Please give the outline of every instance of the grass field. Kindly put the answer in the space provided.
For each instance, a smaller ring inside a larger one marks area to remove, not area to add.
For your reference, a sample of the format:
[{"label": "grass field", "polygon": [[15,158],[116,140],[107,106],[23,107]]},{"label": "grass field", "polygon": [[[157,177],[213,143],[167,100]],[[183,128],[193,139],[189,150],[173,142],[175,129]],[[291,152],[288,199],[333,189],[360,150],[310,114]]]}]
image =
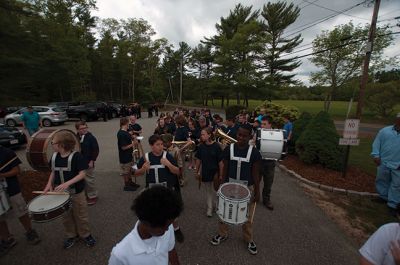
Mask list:
[{"label": "grass field", "polygon": [[373,140],[372,138],[361,138],[360,141],[360,145],[358,146],[352,146],[350,150],[349,163],[351,165],[357,166],[358,167],[364,171],[373,175],[377,174],[376,173],[376,167],[372,160],[370,155],[371,151],[371,148]]},{"label": "grass field", "polygon": [[[308,112],[312,114],[316,114],[324,109],[324,101],[316,101],[294,100],[274,100],[271,102],[287,105],[291,105],[297,107],[302,112]],[[330,113],[334,120],[344,120],[346,116],[349,102],[339,101],[333,101],[331,104]],[[373,113],[364,108],[362,118],[362,122],[368,123],[387,124],[392,122],[393,118],[384,119],[376,117]],[[252,110],[258,106],[264,101],[260,100],[249,100],[249,110]],[[221,104],[221,100],[214,100],[214,107],[209,101],[209,107],[220,108]],[[357,103],[353,103],[350,115],[355,115],[357,106]],[[185,104],[195,106],[194,101],[185,101]],[[400,112],[400,103],[396,108],[394,113]],[[236,101],[232,100],[230,102],[232,105],[236,103]]]}]

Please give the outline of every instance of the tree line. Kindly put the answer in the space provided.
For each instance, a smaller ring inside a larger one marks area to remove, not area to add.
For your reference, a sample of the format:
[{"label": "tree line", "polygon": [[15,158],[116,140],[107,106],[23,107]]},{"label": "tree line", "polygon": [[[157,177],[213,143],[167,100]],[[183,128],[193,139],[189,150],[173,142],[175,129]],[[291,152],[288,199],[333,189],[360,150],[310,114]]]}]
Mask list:
[{"label": "tree line", "polygon": [[[154,38],[156,32],[148,22],[139,18],[133,18],[117,20],[113,18],[101,19],[93,16],[90,11],[97,7],[94,0],[3,0],[0,6],[0,105],[15,102],[41,103],[51,101],[102,100],[126,102],[138,101],[144,103],[167,100],[177,102],[182,83],[183,100],[193,99],[198,103],[206,105],[214,98],[220,98],[222,106],[233,104],[248,104],[248,100],[254,98],[273,99],[295,90],[302,85],[293,72],[301,65],[299,57],[295,55],[303,41],[300,31],[288,35],[288,29],[300,16],[300,7],[285,2],[267,3],[259,10],[239,4],[217,22],[215,35],[206,37],[194,48],[183,41],[176,47],[166,38]],[[322,90],[325,100],[329,101],[337,98],[338,92],[358,77],[369,27],[349,24],[337,26],[333,31],[322,31],[310,45],[311,61],[321,69],[310,76],[315,88]],[[391,27],[378,27],[371,72],[381,71],[392,61],[382,57],[383,50],[393,42]]]}]

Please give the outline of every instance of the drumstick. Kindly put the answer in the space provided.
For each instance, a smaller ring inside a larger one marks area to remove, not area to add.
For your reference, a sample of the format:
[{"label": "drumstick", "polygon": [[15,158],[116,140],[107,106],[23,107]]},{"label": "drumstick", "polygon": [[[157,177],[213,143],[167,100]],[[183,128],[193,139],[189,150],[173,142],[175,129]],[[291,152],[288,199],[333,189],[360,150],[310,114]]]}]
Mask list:
[{"label": "drumstick", "polygon": [[39,194],[54,195],[69,195],[69,193],[65,192],[55,192],[49,191],[45,193],[46,192],[40,191],[32,191],[33,194]]},{"label": "drumstick", "polygon": [[1,171],[5,168],[15,160],[19,157],[16,156],[10,160],[4,165],[0,168],[0,172]]},{"label": "drumstick", "polygon": [[254,214],[255,214],[256,204],[258,203],[254,202],[254,206],[252,214],[251,221],[250,220],[251,224],[253,224]]}]

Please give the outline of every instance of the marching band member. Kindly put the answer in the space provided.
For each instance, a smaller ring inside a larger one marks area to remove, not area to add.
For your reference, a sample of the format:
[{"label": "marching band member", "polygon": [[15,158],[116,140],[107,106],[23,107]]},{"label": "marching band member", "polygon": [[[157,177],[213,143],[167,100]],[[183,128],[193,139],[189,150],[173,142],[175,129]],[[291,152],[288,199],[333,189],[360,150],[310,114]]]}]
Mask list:
[{"label": "marching band member", "polygon": [[[224,149],[223,154],[223,162],[224,166],[223,175],[220,179],[220,183],[227,182],[239,182],[247,185],[251,192],[252,196],[249,207],[249,217],[247,222],[242,225],[243,235],[244,239],[248,245],[248,251],[253,255],[257,254],[257,248],[253,238],[253,226],[252,222],[255,205],[259,200],[260,195],[259,188],[260,179],[259,172],[260,162],[262,158],[260,152],[252,146],[248,144],[252,134],[252,127],[248,124],[242,124],[237,131],[237,142]],[[228,238],[228,225],[219,220],[218,233],[210,240],[211,244],[216,246]]]},{"label": "marching band member", "polygon": [[121,172],[120,174],[123,178],[125,184],[123,190],[126,191],[134,191],[138,188],[134,186],[133,187],[133,183],[131,179],[131,175],[133,162],[133,148],[136,142],[132,141],[132,135],[128,132],[129,120],[126,116],[120,119],[120,129],[117,134],[120,167]]},{"label": "marching band member", "polygon": [[160,118],[158,121],[157,127],[155,128],[154,133],[155,134],[161,135],[163,134],[170,133],[169,130],[168,126],[165,125],[165,123],[164,118]]},{"label": "marching band member", "polygon": [[214,202],[215,194],[214,185],[214,181],[218,182],[219,176],[223,175],[222,151],[218,143],[213,140],[213,134],[211,128],[206,128],[201,131],[201,139],[202,143],[198,147],[195,157],[196,157],[196,168],[197,170],[196,175],[199,181],[199,188],[202,182],[205,187],[206,191],[207,213],[207,217],[212,217],[212,213]]},{"label": "marching band member", "polygon": [[[161,185],[165,186],[178,193],[176,189],[177,181],[177,176],[180,172],[176,162],[172,155],[165,151],[164,152],[163,142],[161,136],[157,135],[152,135],[148,140],[151,150],[151,152],[145,154],[145,156],[140,159],[137,164],[138,170],[135,171],[135,176],[141,176],[145,173],[146,183],[146,187],[152,187],[156,185]],[[175,233],[176,238],[178,242],[183,242],[184,238],[183,233],[175,221],[174,227]]]},{"label": "marching band member", "polygon": [[[13,150],[4,147],[0,145],[0,189],[6,188],[6,192],[8,196],[8,200],[11,207],[10,211],[0,215],[0,256],[13,247],[17,242],[12,235],[9,230],[7,223],[12,215],[10,215],[11,211],[16,216],[17,216],[20,222],[23,226],[26,232],[25,234],[29,244],[36,244],[40,242],[40,239],[37,233],[32,227],[31,221],[28,214],[26,204],[24,198],[22,197],[20,185],[17,177],[20,172],[20,166],[21,162]],[[0,197],[0,208],[2,205]],[[1,196],[5,196],[4,192]]]},{"label": "marching band member", "polygon": [[128,132],[132,135],[140,136],[140,135],[142,132],[142,127],[137,122],[137,116],[134,114],[129,117],[129,121]]},{"label": "marching band member", "polygon": [[[261,161],[260,172],[261,177],[262,175],[264,185],[263,188],[262,195],[263,199],[263,203],[266,208],[270,210],[274,210],[273,204],[272,204],[270,199],[271,189],[273,183],[275,170],[276,162],[275,160],[262,159]],[[261,120],[261,128],[264,129],[272,129],[272,122],[270,117],[268,116],[263,116]]]},{"label": "marching band member", "polygon": [[63,218],[63,222],[66,238],[63,245],[64,249],[68,249],[72,247],[79,236],[85,243],[88,247],[92,247],[96,244],[96,240],[91,236],[89,225],[88,207],[84,190],[85,190],[85,171],[88,167],[88,165],[83,157],[80,153],[73,150],[76,142],[75,136],[67,132],[61,131],[55,134],[51,143],[54,150],[50,163],[52,171],[51,171],[47,185],[43,191],[46,193],[49,191],[68,191],[71,195],[72,208]]},{"label": "marching band member", "polygon": [[81,153],[88,164],[88,168],[86,171],[85,183],[86,182],[85,188],[85,192],[87,197],[87,201],[88,205],[93,205],[97,202],[97,198],[98,192],[95,186],[95,178],[94,174],[95,162],[98,156],[99,152],[99,148],[97,140],[93,134],[88,131],[88,124],[84,121],[78,121],[75,125],[77,132],[77,136],[79,137],[81,146]]},{"label": "marching band member", "polygon": [[[201,131],[199,129],[195,120],[191,118],[189,118],[188,124],[189,128],[189,132],[188,133],[190,138],[192,142],[194,142],[196,146],[197,146],[200,140],[200,135]],[[196,170],[196,168],[193,156],[194,156],[194,152],[190,152],[189,155],[189,169],[193,169]]]},{"label": "marching band member", "polygon": [[235,123],[235,119],[232,117],[227,117],[225,123],[226,123],[226,127],[224,132],[229,136],[235,139],[236,139],[237,133],[239,126]]},{"label": "marching band member", "polygon": [[[173,138],[174,137],[170,134],[164,134],[160,136],[163,142],[164,150],[166,150],[175,160],[179,169],[180,173],[183,171],[183,164],[184,166],[183,160],[178,147],[172,144]],[[175,189],[179,194],[181,197],[181,192],[179,182],[181,175],[178,175],[177,181],[175,187]]]},{"label": "marching band member", "polygon": [[[177,126],[176,130],[174,134],[174,141],[186,141],[189,143],[191,140],[189,136],[189,130],[187,126],[186,125],[186,120],[184,116],[180,115],[176,117],[175,122]],[[183,168],[183,164],[181,169],[180,167],[181,174],[180,172],[180,177],[179,181],[181,186],[184,186],[185,182],[185,176]],[[184,161],[184,159],[185,153],[183,152],[178,153],[180,154],[182,161]]]}]

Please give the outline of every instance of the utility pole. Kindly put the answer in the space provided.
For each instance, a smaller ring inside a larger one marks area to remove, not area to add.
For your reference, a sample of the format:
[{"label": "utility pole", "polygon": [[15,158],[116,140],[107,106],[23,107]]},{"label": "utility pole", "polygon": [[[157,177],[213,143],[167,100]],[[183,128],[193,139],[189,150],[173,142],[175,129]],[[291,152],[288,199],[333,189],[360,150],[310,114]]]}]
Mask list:
[{"label": "utility pole", "polygon": [[367,46],[366,49],[366,55],[364,61],[362,72],[362,76],[361,81],[358,101],[357,108],[356,117],[357,119],[361,119],[363,105],[364,103],[365,90],[368,79],[369,61],[370,63],[371,54],[373,50],[373,42],[375,37],[377,20],[379,8],[381,0],[375,0],[374,9],[370,28]]},{"label": "utility pole", "polygon": [[183,81],[182,83],[183,79],[183,54],[180,60],[180,93],[179,104],[182,105],[182,95]]}]

